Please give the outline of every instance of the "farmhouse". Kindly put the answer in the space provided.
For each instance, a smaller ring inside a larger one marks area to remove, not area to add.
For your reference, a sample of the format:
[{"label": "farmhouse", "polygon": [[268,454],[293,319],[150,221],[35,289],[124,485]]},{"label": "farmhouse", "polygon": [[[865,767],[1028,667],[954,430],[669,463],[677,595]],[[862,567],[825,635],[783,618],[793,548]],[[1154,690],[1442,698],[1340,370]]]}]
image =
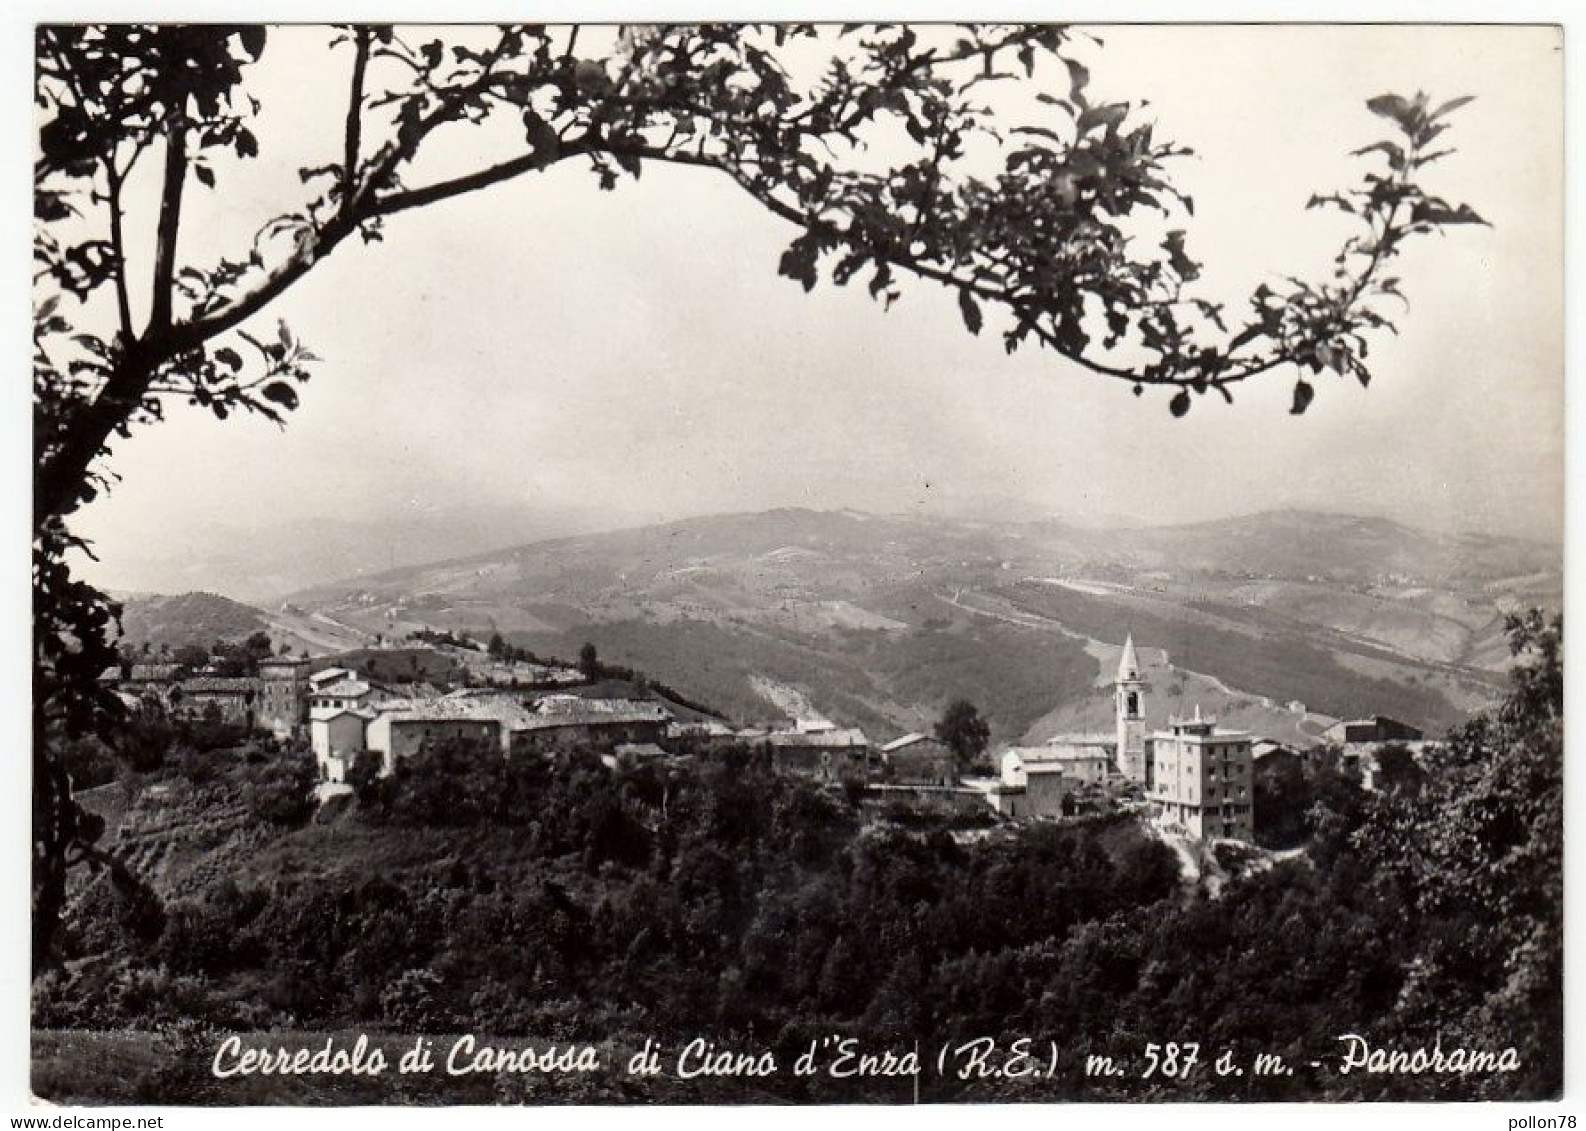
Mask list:
[{"label": "farmhouse", "polygon": [[332,667],[319,670],[309,675],[308,680],[311,690],[317,690],[323,686],[343,680],[357,678],[357,673],[345,668]]},{"label": "farmhouse", "polygon": [[773,766],[776,770],[825,781],[836,781],[850,774],[864,776],[870,768],[870,745],[862,730],[855,728],[834,728],[815,732],[792,730],[776,730],[765,734],[758,740],[770,748]]},{"label": "farmhouse", "polygon": [[936,738],[918,733],[910,733],[883,745],[880,749],[881,759],[888,779],[894,783],[951,786],[958,778],[956,758],[948,746]]},{"label": "farmhouse", "polygon": [[309,725],[311,745],[319,768],[321,780],[334,783],[342,783],[346,781],[348,771],[359,754],[366,750],[366,728],[375,716],[373,710],[365,709],[342,708],[312,719]]},{"label": "farmhouse", "polygon": [[1323,736],[1328,743],[1336,745],[1375,744],[1391,742],[1417,742],[1424,739],[1424,733],[1418,728],[1385,716],[1378,715],[1369,717],[1338,722],[1327,729]]},{"label": "farmhouse", "polygon": [[668,723],[665,737],[670,742],[681,742],[707,748],[715,748],[734,744],[739,741],[737,732],[727,724],[714,719],[696,721],[675,721]]},{"label": "farmhouse", "polygon": [[507,755],[529,752],[543,753],[593,742],[609,743],[652,744],[665,737],[672,716],[664,707],[650,702],[555,695],[530,704],[517,695],[500,691],[464,689],[434,698],[393,698],[384,694],[368,702],[359,702],[343,682],[321,686],[321,699],[339,700],[348,705],[315,707],[311,724],[315,752],[327,780],[334,780],[332,760],[343,759],[343,774],[349,757],[364,748],[381,755],[383,773],[391,773],[398,761],[413,754],[430,742],[456,738],[481,742]]},{"label": "farmhouse", "polygon": [[505,695],[479,695],[463,692],[425,700],[389,700],[378,705],[366,726],[365,746],[382,758],[382,773],[390,774],[399,760],[415,753],[428,742],[450,739],[473,740],[493,746],[504,754],[510,750],[513,729],[526,724],[533,714],[513,697]]},{"label": "farmhouse", "polygon": [[1290,745],[1266,738],[1257,738],[1252,741],[1251,756],[1254,775],[1259,778],[1273,778],[1288,772],[1293,768],[1305,764],[1306,754]]},{"label": "farmhouse", "polygon": [[179,681],[168,694],[172,712],[180,716],[202,718],[215,714],[221,721],[250,728],[254,725],[256,707],[260,698],[261,682],[253,677],[231,677],[199,676]]},{"label": "farmhouse", "polygon": [[986,791],[986,799],[995,811],[1002,815],[1017,819],[1064,816],[1064,802],[1071,792],[1071,784],[1064,779],[1060,766],[1050,763],[1033,763],[1019,774],[1020,782],[1014,785],[1001,778]]},{"label": "farmhouse", "polygon": [[384,687],[353,676],[345,676],[334,680],[321,680],[311,686],[308,695],[311,717],[316,712],[332,711],[372,706],[397,697]]},{"label": "farmhouse", "polygon": [[164,662],[139,662],[131,665],[127,676],[122,684],[151,685],[167,686],[176,682],[182,671],[181,666],[174,663]]},{"label": "farmhouse", "polygon": [[555,694],[539,699],[526,719],[512,725],[510,750],[546,750],[564,749],[592,742],[627,743],[655,743],[663,740],[673,719],[671,713],[658,703],[640,700],[583,698],[570,694]]},{"label": "farmhouse", "polygon": [[1014,786],[1026,784],[1030,774],[1061,774],[1075,786],[1103,784],[1108,780],[1112,766],[1112,748],[1110,743],[1100,742],[1055,741],[1049,745],[1030,747],[1013,747],[1004,752],[1001,763],[1001,777],[1004,784]]},{"label": "farmhouse", "polygon": [[1064,814],[1066,799],[1083,787],[1104,785],[1112,775],[1113,745],[1099,738],[1093,741],[1062,740],[1043,746],[1009,748],[1002,755],[998,783],[988,795],[988,800],[998,812],[1015,817],[1059,816]]}]

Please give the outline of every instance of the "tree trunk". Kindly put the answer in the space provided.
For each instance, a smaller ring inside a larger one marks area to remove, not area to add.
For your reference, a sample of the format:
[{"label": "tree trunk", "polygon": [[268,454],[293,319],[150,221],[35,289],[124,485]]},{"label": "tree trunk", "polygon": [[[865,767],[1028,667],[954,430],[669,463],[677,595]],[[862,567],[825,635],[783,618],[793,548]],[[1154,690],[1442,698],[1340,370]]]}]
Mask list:
[{"label": "tree trunk", "polygon": [[47,460],[40,461],[36,469],[34,489],[34,527],[36,536],[50,519],[68,515],[84,502],[84,489],[88,486],[91,466],[118,427],[124,426],[147,393],[158,364],[147,349],[135,345],[118,361],[101,393],[74,422],[62,444]]},{"label": "tree trunk", "polygon": [[71,796],[69,777],[62,766],[51,754],[44,736],[45,716],[41,704],[36,704],[34,712],[33,782],[31,970],[35,976],[50,964],[54,937],[65,902],[68,846],[71,834],[76,826],[76,805]]}]

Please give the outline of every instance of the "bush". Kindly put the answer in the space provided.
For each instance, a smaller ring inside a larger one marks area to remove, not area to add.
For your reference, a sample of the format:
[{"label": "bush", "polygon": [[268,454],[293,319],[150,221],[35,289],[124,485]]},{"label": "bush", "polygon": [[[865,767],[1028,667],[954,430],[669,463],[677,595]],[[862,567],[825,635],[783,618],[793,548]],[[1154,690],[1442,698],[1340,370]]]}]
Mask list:
[{"label": "bush", "polygon": [[260,890],[242,891],[228,878],[215,887],[201,900],[175,904],[167,909],[164,928],[156,950],[157,955],[172,971],[188,973],[223,974],[257,963],[264,953],[257,939],[247,929],[268,904],[268,896]]},{"label": "bush", "polygon": [[71,779],[74,789],[83,790],[110,783],[117,779],[121,768],[115,757],[104,744],[94,737],[85,737],[63,741],[61,759]]},{"label": "bush", "polygon": [[380,994],[380,1004],[383,1020],[401,1033],[432,1032],[444,1028],[447,1018],[439,1002],[443,987],[440,977],[426,969],[410,969],[405,971]]},{"label": "bush", "polygon": [[378,777],[378,756],[365,753],[354,766],[353,778],[362,808],[375,820],[415,826],[467,827],[504,820],[507,795],[506,762],[498,749],[490,743],[458,739],[447,739],[427,744],[411,756],[401,759],[389,777]]},{"label": "bush", "polygon": [[118,752],[129,767],[138,772],[150,772],[162,766],[176,736],[176,731],[162,709],[145,702],[127,715],[120,732]]},{"label": "bush", "polygon": [[222,777],[222,768],[219,760],[213,752],[204,752],[183,742],[179,742],[172,751],[169,759],[178,773],[195,786],[205,786],[213,783]]},{"label": "bush", "polygon": [[253,814],[263,820],[282,827],[298,827],[306,823],[313,814],[316,802],[313,795],[317,777],[316,763],[310,751],[299,748],[288,750],[277,756],[264,758],[259,764],[248,769],[243,790],[243,799]]}]

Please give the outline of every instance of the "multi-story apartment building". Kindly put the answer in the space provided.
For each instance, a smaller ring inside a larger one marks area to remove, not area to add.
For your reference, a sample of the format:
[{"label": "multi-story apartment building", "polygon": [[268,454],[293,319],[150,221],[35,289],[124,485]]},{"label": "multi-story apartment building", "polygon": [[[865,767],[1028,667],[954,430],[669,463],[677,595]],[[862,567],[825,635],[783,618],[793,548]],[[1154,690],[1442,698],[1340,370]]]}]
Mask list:
[{"label": "multi-story apartment building", "polygon": [[1198,707],[1192,719],[1170,719],[1170,729],[1152,734],[1147,762],[1147,796],[1161,825],[1180,830],[1197,839],[1227,838],[1245,841],[1253,840],[1253,779],[1252,738],[1248,733],[1218,729],[1213,718],[1203,718]]}]

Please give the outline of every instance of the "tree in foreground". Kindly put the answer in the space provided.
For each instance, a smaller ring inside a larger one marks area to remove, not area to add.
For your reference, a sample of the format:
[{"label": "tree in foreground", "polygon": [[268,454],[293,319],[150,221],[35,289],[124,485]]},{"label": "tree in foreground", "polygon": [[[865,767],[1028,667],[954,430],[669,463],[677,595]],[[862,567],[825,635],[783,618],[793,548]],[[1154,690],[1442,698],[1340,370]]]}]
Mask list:
[{"label": "tree in foreground", "polygon": [[[41,123],[35,172],[34,311],[35,961],[46,959],[70,857],[84,834],[50,736],[114,730],[117,703],[94,679],[111,662],[116,607],[70,573],[67,554],[90,549],[70,532],[67,519],[111,483],[110,446],[184,402],[222,418],[249,411],[279,422],[296,406],[316,356],[285,327],[259,328],[273,302],[344,244],[380,240],[403,213],[571,162],[587,167],[599,189],[612,189],[653,162],[687,165],[727,179],[790,227],[779,271],[804,286],[858,281],[889,306],[909,276],[952,289],[969,332],[995,328],[1009,351],[1033,343],[1102,378],[1167,390],[1173,414],[1264,374],[1292,374],[1295,413],[1311,403],[1314,376],[1328,371],[1366,383],[1368,336],[1388,327],[1399,295],[1390,263],[1413,238],[1480,218],[1422,187],[1450,113],[1462,103],[1383,95],[1366,103],[1390,133],[1357,151],[1371,162],[1356,186],[1311,198],[1353,218],[1329,278],[1258,287],[1237,311],[1201,297],[1184,224],[1192,203],[1174,186],[1169,166],[1190,150],[1159,137],[1137,104],[1100,99],[1090,90],[1089,37],[1063,26],[652,26],[615,29],[521,25],[448,31],[360,25],[327,33],[332,50],[314,64],[344,67],[345,103],[326,115],[327,162],[300,170],[304,190],[242,246],[226,247],[183,222],[192,193],[245,189],[246,164],[261,157],[250,72],[277,37],[265,27],[105,25],[39,28],[36,91]],[[436,141],[470,127],[513,142],[490,164],[435,172]],[[157,190],[149,232],[136,230],[130,185]],[[1024,118],[990,110],[1009,87],[1025,97]],[[129,248],[155,248],[147,274],[135,278]]]},{"label": "tree in foreground", "polygon": [[982,758],[989,744],[990,734],[989,725],[972,703],[961,699],[955,701],[948,706],[934,728],[934,736],[952,750],[960,772],[967,772]]},{"label": "tree in foreground", "polygon": [[1510,646],[1515,658],[1510,695],[1497,708],[1477,715],[1450,733],[1447,749],[1433,758],[1418,789],[1385,791],[1352,839],[1375,876],[1392,886],[1409,928],[1423,930],[1432,943],[1418,959],[1395,1008],[1407,1022],[1440,1032],[1448,1047],[1489,1043],[1494,1033],[1525,1052],[1523,1082],[1494,1081],[1493,1097],[1556,1095],[1563,1078],[1564,830],[1563,622],[1534,610],[1508,620]]}]

